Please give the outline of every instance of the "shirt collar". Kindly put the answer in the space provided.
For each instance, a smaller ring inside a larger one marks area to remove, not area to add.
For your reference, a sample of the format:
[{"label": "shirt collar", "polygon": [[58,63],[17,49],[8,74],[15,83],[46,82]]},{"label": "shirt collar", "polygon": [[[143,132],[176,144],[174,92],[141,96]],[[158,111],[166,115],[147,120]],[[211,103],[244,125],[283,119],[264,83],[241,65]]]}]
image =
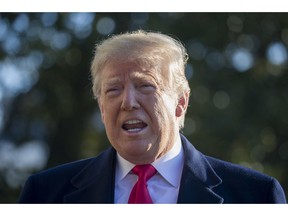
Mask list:
[{"label": "shirt collar", "polygon": [[152,164],[157,170],[160,175],[169,182],[172,186],[177,187],[179,186],[184,162],[184,155],[181,142],[180,134],[179,134],[176,141],[171,150],[161,157],[156,160]]},{"label": "shirt collar", "polygon": [[116,171],[116,175],[115,177],[116,183],[120,182],[132,169],[135,165],[126,160],[122,157],[120,156],[118,152],[117,153],[117,158]]},{"label": "shirt collar", "polygon": [[[179,172],[179,170],[183,171],[182,170],[184,162],[184,156],[181,141],[180,134],[179,134],[176,141],[173,146],[171,150],[164,155],[159,158],[151,164],[156,168],[156,169],[161,176],[172,185],[172,186],[177,187],[179,186],[182,172]],[[136,165],[126,160],[117,153],[116,179],[116,183],[121,181],[131,170],[131,169]]]}]

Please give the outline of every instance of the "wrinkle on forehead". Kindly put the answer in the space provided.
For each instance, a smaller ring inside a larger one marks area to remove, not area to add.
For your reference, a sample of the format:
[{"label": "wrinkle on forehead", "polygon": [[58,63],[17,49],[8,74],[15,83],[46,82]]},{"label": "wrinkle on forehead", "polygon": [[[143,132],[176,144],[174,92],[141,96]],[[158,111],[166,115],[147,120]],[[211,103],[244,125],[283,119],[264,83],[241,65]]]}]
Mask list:
[{"label": "wrinkle on forehead", "polygon": [[160,85],[162,81],[161,80],[161,76],[159,76],[159,73],[153,71],[147,70],[144,70],[140,71],[135,71],[134,73],[130,73],[129,76],[132,80],[151,80],[157,84]]},{"label": "wrinkle on forehead", "polygon": [[150,64],[144,64],[146,63],[141,64],[138,62],[133,62],[121,63],[115,62],[107,65],[106,66],[103,71],[105,73],[101,74],[106,78],[112,82],[116,82],[121,80],[121,76],[128,78],[128,77],[134,79],[151,79],[151,78],[156,82],[160,84],[161,83],[163,79],[160,67],[159,66],[154,66]]}]

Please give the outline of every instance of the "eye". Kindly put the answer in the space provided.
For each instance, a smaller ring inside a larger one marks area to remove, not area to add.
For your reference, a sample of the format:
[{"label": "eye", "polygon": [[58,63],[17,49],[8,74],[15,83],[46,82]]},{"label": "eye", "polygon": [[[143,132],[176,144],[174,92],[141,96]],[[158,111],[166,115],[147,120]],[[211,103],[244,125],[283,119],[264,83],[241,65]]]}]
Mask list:
[{"label": "eye", "polygon": [[142,91],[149,92],[154,91],[156,88],[154,84],[152,83],[142,83],[141,85],[140,83],[140,88]]},{"label": "eye", "polygon": [[141,88],[142,87],[144,88],[155,87],[151,84],[142,84]]},{"label": "eye", "polygon": [[120,89],[116,87],[113,87],[106,89],[105,94],[109,96],[117,95],[119,93]]}]

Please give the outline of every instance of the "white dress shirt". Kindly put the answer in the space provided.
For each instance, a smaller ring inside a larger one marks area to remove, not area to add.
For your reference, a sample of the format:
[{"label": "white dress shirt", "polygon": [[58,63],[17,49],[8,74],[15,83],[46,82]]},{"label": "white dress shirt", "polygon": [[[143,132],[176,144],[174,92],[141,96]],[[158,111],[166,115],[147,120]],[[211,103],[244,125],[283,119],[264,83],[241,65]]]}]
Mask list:
[{"label": "white dress shirt", "polygon": [[[149,192],[153,203],[163,203],[170,204],[177,203],[178,193],[179,193],[180,183],[184,161],[184,156],[181,141],[180,135],[179,135],[176,142],[173,146],[171,150],[162,156],[151,164],[156,168],[157,172],[147,183]],[[131,170],[135,165],[126,160],[117,153],[117,159],[115,181],[115,194],[114,203],[127,203],[132,189],[135,183],[137,182],[138,176],[132,173]]]}]

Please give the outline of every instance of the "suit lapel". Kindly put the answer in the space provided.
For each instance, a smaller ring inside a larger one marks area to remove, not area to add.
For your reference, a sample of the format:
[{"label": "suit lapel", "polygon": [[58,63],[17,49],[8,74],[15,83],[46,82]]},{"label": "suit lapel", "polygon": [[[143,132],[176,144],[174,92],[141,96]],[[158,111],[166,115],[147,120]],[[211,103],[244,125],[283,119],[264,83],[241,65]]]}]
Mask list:
[{"label": "suit lapel", "polygon": [[224,199],[214,192],[213,189],[214,188],[221,184],[222,180],[220,178],[215,172],[208,162],[203,154],[196,150],[193,146],[185,137],[181,135],[182,143],[184,151],[185,159],[181,181],[180,191],[179,189],[178,203],[223,203]]},{"label": "suit lapel", "polygon": [[97,157],[92,160],[82,171],[71,180],[71,182],[77,190],[69,194],[64,197],[64,202],[69,203],[114,203],[114,189],[115,175],[114,177],[115,169],[115,158],[116,151],[112,148],[110,148],[104,152]]}]

